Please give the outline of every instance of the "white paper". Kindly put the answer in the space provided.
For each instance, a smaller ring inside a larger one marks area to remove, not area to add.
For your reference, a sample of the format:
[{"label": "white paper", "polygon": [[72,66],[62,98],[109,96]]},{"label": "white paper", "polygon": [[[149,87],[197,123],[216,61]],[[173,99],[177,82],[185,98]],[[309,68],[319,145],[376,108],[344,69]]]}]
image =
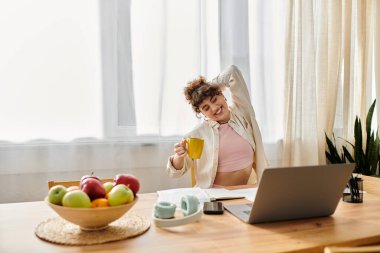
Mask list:
[{"label": "white paper", "polygon": [[231,190],[235,195],[239,195],[244,196],[244,198],[248,200],[253,202],[256,196],[257,190],[257,188],[244,188],[246,189],[241,189]]},{"label": "white paper", "polygon": [[165,190],[157,191],[158,195],[158,200],[156,201],[164,201],[176,204],[178,208],[179,207],[180,207],[181,202],[181,198],[186,195],[193,195],[197,197],[199,199],[200,203],[202,203],[210,201],[209,197],[202,189],[198,187],[193,187],[195,188],[180,188]]},{"label": "white paper", "polygon": [[253,201],[255,197],[257,188],[248,188],[244,189],[230,190],[223,188],[216,188],[202,189],[198,187],[193,188],[178,188],[166,190],[157,191],[158,195],[158,201],[163,201],[170,202],[176,204],[178,208],[181,202],[181,198],[186,195],[193,195],[197,197],[201,203],[207,202],[222,198],[232,199],[235,198],[245,198],[251,201]]}]

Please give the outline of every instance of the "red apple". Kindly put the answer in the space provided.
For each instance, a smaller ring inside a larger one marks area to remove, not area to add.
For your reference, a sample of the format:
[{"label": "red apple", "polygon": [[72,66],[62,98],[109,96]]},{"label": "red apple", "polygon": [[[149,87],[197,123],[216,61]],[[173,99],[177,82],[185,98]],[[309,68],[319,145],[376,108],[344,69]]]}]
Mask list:
[{"label": "red apple", "polygon": [[94,175],[93,176],[94,172],[91,172],[91,175],[86,175],[82,176],[81,180],[80,181],[80,187],[82,186],[82,182],[86,179],[89,178],[93,178],[99,180],[97,181],[101,181],[100,178]]},{"label": "red apple", "polygon": [[90,198],[92,200],[99,198],[104,198],[106,194],[106,191],[101,181],[95,178],[89,177],[81,181],[81,190],[85,192]]},{"label": "red apple", "polygon": [[123,184],[127,186],[132,190],[135,196],[138,193],[140,186],[139,180],[134,176],[129,174],[117,174],[114,179],[115,185],[122,184]]}]

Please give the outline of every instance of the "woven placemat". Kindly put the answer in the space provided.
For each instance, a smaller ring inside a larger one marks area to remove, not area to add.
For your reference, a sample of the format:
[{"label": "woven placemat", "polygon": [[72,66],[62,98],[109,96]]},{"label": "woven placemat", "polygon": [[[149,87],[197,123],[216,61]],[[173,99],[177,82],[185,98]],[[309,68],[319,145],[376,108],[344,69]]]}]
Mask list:
[{"label": "woven placemat", "polygon": [[108,227],[102,230],[90,231],[85,231],[75,224],[70,223],[59,217],[50,218],[42,222],[36,227],[35,232],[36,236],[49,242],[66,245],[92,245],[121,240],[128,238],[137,236],[147,231],[150,227],[150,220],[147,218],[134,213],[129,213],[120,218],[112,223],[110,223]]}]

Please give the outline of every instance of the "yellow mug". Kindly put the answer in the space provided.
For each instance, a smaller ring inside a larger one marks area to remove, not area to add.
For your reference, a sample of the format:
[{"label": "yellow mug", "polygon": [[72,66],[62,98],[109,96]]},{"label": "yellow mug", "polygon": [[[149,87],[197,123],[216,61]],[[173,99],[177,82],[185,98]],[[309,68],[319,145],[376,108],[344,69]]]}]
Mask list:
[{"label": "yellow mug", "polygon": [[204,144],[204,140],[200,138],[187,138],[186,141],[187,141],[188,149],[188,154],[190,158],[195,159],[200,159],[202,154]]}]

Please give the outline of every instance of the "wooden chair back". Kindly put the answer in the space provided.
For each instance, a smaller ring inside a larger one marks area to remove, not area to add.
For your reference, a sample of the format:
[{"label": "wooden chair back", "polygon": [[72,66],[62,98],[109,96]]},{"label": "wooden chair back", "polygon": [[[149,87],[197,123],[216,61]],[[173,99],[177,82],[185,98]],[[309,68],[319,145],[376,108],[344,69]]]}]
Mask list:
[{"label": "wooden chair back", "polygon": [[[48,181],[48,189],[56,185],[62,185],[66,187],[75,186],[79,186],[80,184],[80,180],[77,180],[73,181]],[[106,179],[101,179],[102,183],[107,182],[113,182],[114,179],[112,178],[104,178]]]},{"label": "wooden chair back", "polygon": [[191,168],[191,185],[193,188],[196,184],[196,175],[195,177],[196,173],[196,167],[195,162],[194,164]]}]

